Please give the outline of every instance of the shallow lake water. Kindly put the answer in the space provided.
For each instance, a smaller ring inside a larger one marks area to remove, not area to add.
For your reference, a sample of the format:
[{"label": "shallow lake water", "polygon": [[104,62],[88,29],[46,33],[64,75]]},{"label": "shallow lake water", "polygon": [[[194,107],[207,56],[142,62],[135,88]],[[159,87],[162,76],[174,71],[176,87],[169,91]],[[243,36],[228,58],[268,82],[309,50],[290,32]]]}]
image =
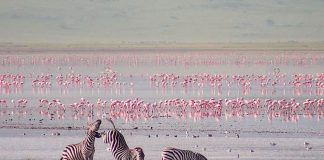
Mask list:
[{"label": "shallow lake water", "polygon": [[[324,105],[323,101],[324,89],[324,53],[319,51],[226,51],[32,51],[18,51],[14,54],[4,53],[0,54],[0,97],[1,147],[6,151],[1,153],[5,159],[11,159],[10,151],[17,147],[15,143],[27,138],[25,143],[30,143],[36,139],[43,139],[50,142],[56,141],[49,135],[57,130],[63,134],[57,138],[60,147],[56,148],[55,154],[68,143],[65,139],[72,140],[82,140],[83,130],[91,120],[113,117],[117,127],[127,133],[132,132],[141,139],[139,144],[146,146],[152,143],[155,147],[147,153],[150,158],[168,144],[158,146],[164,140],[161,136],[156,143],[151,142],[145,143],[148,134],[157,135],[176,134],[185,136],[186,131],[190,133],[204,137],[204,142],[209,142],[207,134],[219,135],[212,142],[220,140],[220,144],[208,144],[206,154],[211,159],[228,159],[237,158],[238,153],[245,154],[246,158],[263,159],[267,151],[276,152],[271,148],[267,148],[261,152],[254,155],[247,152],[238,151],[229,156],[225,148],[219,149],[225,152],[208,151],[208,148],[218,148],[226,142],[225,133],[244,135],[245,139],[236,143],[243,148],[237,150],[249,150],[247,142],[256,143],[270,135],[278,141],[287,141],[290,137],[302,143],[304,138],[314,138],[322,140],[324,133]],[[294,146],[300,144],[294,144],[287,149],[292,153],[309,154],[304,148],[293,150]],[[112,128],[105,120],[101,127],[102,131]],[[179,147],[185,146],[186,138],[179,136]],[[98,146],[99,160],[105,157],[101,154],[104,148]],[[317,151],[323,151],[323,143],[318,143]],[[41,159],[42,153],[38,156],[31,155],[29,159]],[[32,148],[36,149],[35,155],[40,149],[35,143]],[[199,145],[199,142],[187,142],[192,146]],[[231,139],[231,147],[235,146],[236,140]],[[11,139],[15,144],[5,146]],[[24,156],[17,156],[12,159],[24,159]],[[283,150],[279,149],[280,155],[284,158]],[[320,152],[316,152],[315,159],[319,158]],[[188,148],[200,152],[202,149]],[[23,150],[19,155],[27,155]],[[131,143],[138,142],[130,138]],[[112,106],[113,102],[117,102],[116,106]],[[173,141],[167,138],[169,143]]]}]

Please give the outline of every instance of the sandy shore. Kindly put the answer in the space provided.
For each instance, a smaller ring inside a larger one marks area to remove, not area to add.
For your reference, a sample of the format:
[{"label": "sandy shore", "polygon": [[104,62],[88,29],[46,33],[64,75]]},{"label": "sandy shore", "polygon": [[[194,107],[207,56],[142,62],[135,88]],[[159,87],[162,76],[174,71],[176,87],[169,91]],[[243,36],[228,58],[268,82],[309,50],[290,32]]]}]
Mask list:
[{"label": "sandy shore", "polygon": [[[163,148],[167,146],[171,146],[185,149],[189,149],[204,154],[209,160],[224,159],[296,159],[302,159],[306,160],[315,159],[321,159],[324,155],[324,139],[321,137],[315,137],[311,135],[301,134],[289,137],[283,133],[264,134],[252,133],[241,133],[238,139],[234,133],[229,132],[227,133],[215,134],[210,137],[201,132],[199,138],[193,138],[190,131],[188,137],[184,132],[170,131],[158,132],[160,131],[128,130],[123,132],[130,147],[138,146],[142,147],[148,160],[160,159],[160,153]],[[0,156],[2,160],[27,159],[34,160],[47,159],[52,160],[59,158],[63,149],[66,145],[79,142],[83,139],[84,131],[80,130],[44,130],[38,129],[34,130],[18,129],[0,129],[1,136],[0,143]],[[106,150],[107,146],[103,143],[101,139],[97,139],[96,144],[96,148],[95,159],[102,160],[112,160],[111,152]],[[304,142],[310,143],[311,149],[306,149]],[[53,132],[60,132],[61,136],[52,136]],[[270,145],[274,143],[277,145]]]}]

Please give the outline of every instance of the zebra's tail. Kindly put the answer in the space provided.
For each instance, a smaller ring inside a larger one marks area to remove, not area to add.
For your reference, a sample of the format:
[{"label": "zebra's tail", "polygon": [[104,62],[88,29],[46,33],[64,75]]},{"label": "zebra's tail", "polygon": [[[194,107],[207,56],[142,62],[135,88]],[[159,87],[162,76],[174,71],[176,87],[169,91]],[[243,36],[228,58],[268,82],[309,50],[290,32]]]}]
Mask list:
[{"label": "zebra's tail", "polygon": [[116,130],[115,126],[111,118],[107,118],[107,119],[113,126],[114,130]]}]

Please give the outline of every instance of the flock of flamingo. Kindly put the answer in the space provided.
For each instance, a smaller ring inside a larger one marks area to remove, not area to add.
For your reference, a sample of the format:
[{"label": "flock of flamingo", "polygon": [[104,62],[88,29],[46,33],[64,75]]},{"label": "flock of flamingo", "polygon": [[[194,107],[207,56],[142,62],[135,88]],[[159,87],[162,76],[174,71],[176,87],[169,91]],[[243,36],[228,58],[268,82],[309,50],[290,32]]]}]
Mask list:
[{"label": "flock of flamingo", "polygon": [[212,74],[204,73],[181,76],[173,74],[161,74],[155,74],[149,77],[151,84],[156,87],[168,88],[174,88],[178,85],[186,90],[188,87],[195,88],[204,88],[206,86],[212,90],[222,91],[223,84],[229,89],[236,87],[240,89],[246,96],[250,93],[252,89],[260,89],[263,96],[264,92],[269,88],[273,90],[277,87],[283,87],[287,86],[292,89],[295,93],[299,95],[304,92],[311,93],[314,85],[316,95],[322,96],[324,92],[324,73],[319,73],[315,75],[307,74],[294,74],[288,77],[287,74],[282,74],[278,73],[272,74],[257,75],[253,74],[249,75],[231,75]]},{"label": "flock of flamingo", "polygon": [[165,117],[188,118],[194,118],[195,120],[205,118],[212,117],[219,121],[223,116],[226,118],[237,117],[239,118],[248,116],[257,118],[258,116],[267,115],[269,121],[277,117],[281,117],[283,121],[289,121],[296,122],[299,120],[299,116],[320,118],[324,117],[324,99],[305,99],[303,102],[299,102],[293,98],[289,99],[267,99],[263,100],[257,99],[247,99],[243,98],[229,99],[192,99],[188,100],[177,98],[175,99],[161,100],[157,102],[146,102],[138,98],[134,99],[120,100],[115,99],[105,100],[98,99],[97,102],[93,103],[81,97],[80,101],[69,104],[66,104],[57,99],[50,100],[46,99],[40,99],[38,106],[31,106],[26,99],[13,100],[9,103],[4,99],[0,99],[0,115],[25,115],[36,110],[41,115],[52,119],[54,118],[63,119],[67,116],[71,116],[75,119],[89,118],[88,119],[111,117],[116,118],[121,118],[127,121],[139,119],[145,119]]},{"label": "flock of flamingo", "polygon": [[[316,96],[324,96],[324,73],[317,73],[316,75],[308,74],[296,74],[290,75],[277,73],[258,75],[253,74],[249,75],[228,75],[203,73],[187,75],[183,75],[183,76],[175,74],[160,73],[158,74],[149,75],[141,81],[149,80],[150,87],[165,89],[175,89],[180,88],[187,91],[189,89],[217,90],[220,93],[224,87],[228,90],[235,88],[239,89],[245,95],[249,95],[252,90],[259,90],[263,96],[268,89],[274,90],[281,87],[291,89],[295,94],[300,95],[304,93],[313,93],[313,89]],[[56,85],[61,89],[66,89],[79,87],[80,88],[99,88],[103,89],[112,88],[120,88],[124,86],[131,88],[137,83],[132,79],[134,75],[129,75],[129,80],[124,82],[118,81],[118,73],[114,71],[109,70],[109,72],[105,72],[94,76],[71,73],[64,74],[60,73],[55,77],[51,74],[42,74],[38,75],[28,74],[29,75],[9,73],[0,74],[0,88],[3,93],[9,94],[13,90],[22,90],[24,86],[26,79],[32,80],[29,82],[34,90],[39,89],[52,89],[54,79],[56,80]]]},{"label": "flock of flamingo", "polygon": [[[23,116],[36,111],[42,116],[46,116],[51,119],[57,118],[62,119],[68,116],[74,119],[91,118],[102,118],[106,116],[121,118],[126,121],[138,119],[146,119],[164,117],[191,118],[198,119],[213,117],[218,121],[224,116],[225,118],[250,116],[255,117],[266,115],[270,121],[274,118],[281,117],[283,121],[290,121],[297,122],[300,116],[320,118],[324,116],[324,76],[324,72],[310,73],[282,73],[279,67],[275,67],[271,72],[263,73],[238,74],[201,72],[188,74],[177,71],[170,73],[164,71],[155,73],[150,72],[146,73],[122,73],[117,71],[119,67],[133,68],[147,66],[168,66],[190,68],[189,67],[230,65],[238,68],[249,65],[278,66],[300,66],[323,65],[324,57],[320,55],[310,56],[299,54],[272,56],[263,55],[261,59],[254,58],[243,54],[239,56],[231,56],[204,54],[144,54],[140,56],[133,54],[112,54],[92,56],[84,54],[74,55],[30,55],[0,56],[0,66],[8,68],[17,68],[16,71],[10,71],[0,70],[0,93],[4,98],[0,98],[0,115],[18,115]],[[117,98],[98,99],[95,103],[90,101],[94,99],[78,98],[72,102],[57,98],[45,98],[41,95],[32,97],[21,93],[26,89],[32,88],[33,91],[52,90],[58,89],[67,91],[71,89],[98,89],[103,90],[127,88],[136,94],[136,90],[143,86],[152,90],[182,90],[186,92],[191,91],[217,91],[217,95],[220,96],[224,90],[228,91],[237,90],[241,93],[239,97],[219,97],[201,97],[192,98],[184,97],[162,98],[156,97],[150,101],[140,95],[131,95],[138,98],[123,99]],[[268,89],[274,92],[278,90],[290,90],[289,96],[281,98],[266,97]],[[91,71],[77,71],[72,67],[83,66],[101,66],[96,68],[105,68],[89,73]],[[38,66],[48,68],[47,72],[38,70],[24,71],[20,68]],[[25,96],[30,98],[18,98],[14,95]],[[250,93],[256,92],[256,96]]]}]

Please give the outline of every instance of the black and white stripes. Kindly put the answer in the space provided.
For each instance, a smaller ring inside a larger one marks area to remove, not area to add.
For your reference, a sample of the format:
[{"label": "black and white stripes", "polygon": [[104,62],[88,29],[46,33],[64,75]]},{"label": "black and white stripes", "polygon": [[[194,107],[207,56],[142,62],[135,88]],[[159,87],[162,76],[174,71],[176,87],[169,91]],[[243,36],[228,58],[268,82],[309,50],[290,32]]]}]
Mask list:
[{"label": "black and white stripes", "polygon": [[101,134],[97,132],[99,129],[101,122],[101,120],[98,120],[93,123],[89,125],[87,131],[85,139],[82,142],[75,144],[68,145],[64,150],[62,154],[61,160],[93,160],[93,158],[95,150],[94,143],[95,145],[95,138],[100,138]]},{"label": "black and white stripes", "polygon": [[[93,160],[95,151],[95,138],[99,138],[102,137],[104,143],[109,145],[110,149],[115,160],[144,160],[145,156],[143,149],[141,147],[129,148],[127,144],[123,135],[116,129],[114,124],[112,120],[108,119],[109,122],[113,125],[113,129],[109,131],[100,133],[98,131],[101,124],[101,120],[98,120],[88,126],[87,133],[85,139],[81,142],[77,144],[73,144],[66,146],[62,154],[61,160]],[[207,158],[201,154],[189,150],[185,150],[169,147],[167,147],[161,152],[162,160],[207,160]]]},{"label": "black and white stripes", "polygon": [[201,154],[199,153],[193,152],[189,150],[183,150],[175,148],[167,147],[161,152],[162,160],[207,160],[207,158]]},{"label": "black and white stripes", "polygon": [[135,149],[130,149],[127,144],[125,140],[123,135],[116,129],[114,124],[112,120],[110,119],[108,119],[112,124],[114,128],[114,129],[103,134],[105,135],[101,136],[103,137],[104,143],[110,144],[110,148],[114,158],[117,160],[144,160],[145,155],[144,154],[143,149],[139,147],[133,148]]}]

